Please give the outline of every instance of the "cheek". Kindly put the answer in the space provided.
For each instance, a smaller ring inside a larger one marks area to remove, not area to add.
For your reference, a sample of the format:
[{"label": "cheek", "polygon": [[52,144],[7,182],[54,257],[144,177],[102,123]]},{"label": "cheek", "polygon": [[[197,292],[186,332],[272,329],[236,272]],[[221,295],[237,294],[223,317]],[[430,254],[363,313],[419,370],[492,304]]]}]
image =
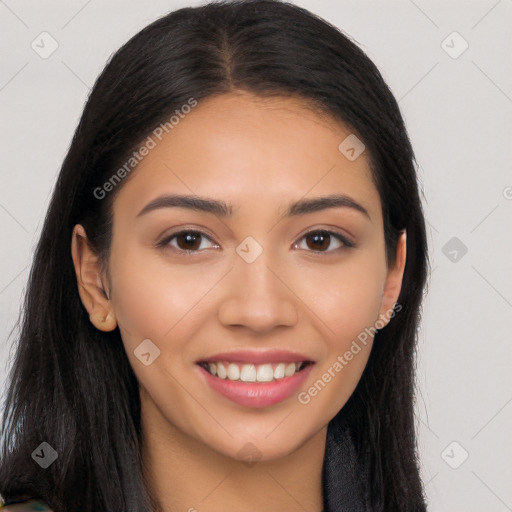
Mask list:
[{"label": "cheek", "polygon": [[133,348],[144,339],[149,338],[159,345],[166,339],[172,337],[171,331],[181,328],[180,320],[199,302],[201,294],[200,287],[190,286],[191,282],[186,273],[180,272],[178,268],[172,268],[163,264],[157,259],[148,259],[147,254],[135,250],[118,251],[117,254],[127,254],[127,257],[117,256],[113,251],[111,260],[113,291],[112,298],[117,319],[127,349]]},{"label": "cheek", "polygon": [[305,304],[310,307],[319,321],[317,326],[329,341],[330,348],[341,349],[367,327],[374,325],[379,316],[382,297],[383,284],[385,279],[385,269],[379,260],[369,257],[359,257],[349,261],[344,265],[329,268],[300,271],[300,277],[296,281],[300,285]]},{"label": "cheek", "polygon": [[[175,375],[181,375],[185,369],[183,363],[195,360],[194,344],[190,342],[211,318],[214,313],[211,308],[209,292],[216,286],[223,274],[223,269],[216,268],[200,271],[194,265],[188,266],[171,265],[158,255],[151,255],[134,247],[112,251],[110,264],[113,287],[112,297],[114,308],[125,349],[135,371],[141,366],[135,357],[134,352],[143,340],[149,339],[160,351],[159,357],[151,367],[169,370]],[[141,375],[143,381],[146,375]]]},{"label": "cheek", "polygon": [[[148,390],[153,401],[159,404],[167,404],[170,398],[178,411],[187,405],[188,395],[180,392],[180,386],[176,384],[183,379],[184,368],[183,361],[190,361],[188,342],[198,328],[197,315],[201,313],[201,298],[205,293],[204,286],[190,286],[197,281],[187,273],[163,264],[158,258],[152,259],[135,249],[113,252],[110,261],[113,290],[112,299],[125,350],[133,370],[142,388]],[[149,351],[150,355],[145,365],[142,355]],[[151,345],[145,340],[151,340]],[[116,256],[124,254],[129,256]]]},{"label": "cheek", "polygon": [[174,317],[183,306],[183,302],[178,299],[174,287],[165,287],[161,281],[150,279],[147,272],[134,272],[122,278],[113,279],[115,289],[112,297],[119,326],[125,341],[129,340],[129,346],[146,338],[154,339],[161,338],[163,333],[170,329],[174,322]]},{"label": "cheek", "polygon": [[316,273],[314,281],[303,273],[304,290],[308,290],[308,302],[318,318],[317,327],[322,332],[325,343],[324,355],[318,363],[314,376],[298,397],[299,402],[308,412],[311,417],[322,417],[327,422],[343,407],[358,384],[369,357],[373,340],[375,324],[379,317],[382,295],[382,287],[385,276],[385,268],[378,259],[361,259],[340,267],[335,271]]}]

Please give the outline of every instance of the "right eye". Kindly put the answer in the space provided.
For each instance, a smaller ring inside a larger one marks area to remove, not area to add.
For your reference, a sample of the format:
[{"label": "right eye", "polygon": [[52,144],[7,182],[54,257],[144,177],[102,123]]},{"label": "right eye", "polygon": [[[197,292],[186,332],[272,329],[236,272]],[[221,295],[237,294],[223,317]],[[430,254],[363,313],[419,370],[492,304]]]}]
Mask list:
[{"label": "right eye", "polygon": [[[206,234],[199,231],[191,230],[181,230],[165,237],[162,241],[158,243],[158,246],[164,248],[171,246],[175,250],[179,252],[191,253],[198,252],[205,249],[202,242],[202,238],[212,242],[210,238]],[[219,246],[214,244],[215,248]],[[174,239],[176,243],[173,243]]]}]

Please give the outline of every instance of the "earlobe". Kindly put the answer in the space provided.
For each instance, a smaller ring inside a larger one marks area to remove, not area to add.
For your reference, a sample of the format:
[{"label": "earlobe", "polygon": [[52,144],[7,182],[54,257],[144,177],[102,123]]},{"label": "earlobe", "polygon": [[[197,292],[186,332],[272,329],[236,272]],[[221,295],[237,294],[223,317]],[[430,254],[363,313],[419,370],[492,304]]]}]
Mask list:
[{"label": "earlobe", "polygon": [[73,230],[72,237],[71,250],[73,262],[77,279],[78,289],[81,300],[89,315],[90,320],[97,329],[104,331],[111,331],[117,327],[117,321],[109,297],[109,293],[102,281],[102,273],[99,262],[98,257],[90,247],[87,240],[87,236],[82,225],[76,225]]},{"label": "earlobe", "polygon": [[105,315],[102,313],[95,313],[89,315],[90,320],[97,329],[104,331],[111,331],[115,329],[117,325],[117,321],[111,312],[110,312]]},{"label": "earlobe", "polygon": [[382,297],[381,308],[378,322],[382,325],[379,329],[388,324],[392,317],[395,305],[396,305],[401,290],[407,255],[407,242],[406,231],[403,230],[397,243],[395,263],[388,271],[383,291]]}]

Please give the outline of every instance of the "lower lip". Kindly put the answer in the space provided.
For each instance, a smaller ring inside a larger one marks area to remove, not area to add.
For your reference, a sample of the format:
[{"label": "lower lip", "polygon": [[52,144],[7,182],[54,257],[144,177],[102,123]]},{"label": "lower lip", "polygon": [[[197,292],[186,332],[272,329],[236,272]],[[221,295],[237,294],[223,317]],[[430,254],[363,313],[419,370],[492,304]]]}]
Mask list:
[{"label": "lower lip", "polygon": [[270,406],[278,403],[288,398],[296,392],[308,377],[314,364],[309,364],[307,367],[291,376],[265,383],[233,381],[216,377],[211,374],[200,365],[198,367],[203,377],[212,389],[236,403],[246,407],[260,408]]}]

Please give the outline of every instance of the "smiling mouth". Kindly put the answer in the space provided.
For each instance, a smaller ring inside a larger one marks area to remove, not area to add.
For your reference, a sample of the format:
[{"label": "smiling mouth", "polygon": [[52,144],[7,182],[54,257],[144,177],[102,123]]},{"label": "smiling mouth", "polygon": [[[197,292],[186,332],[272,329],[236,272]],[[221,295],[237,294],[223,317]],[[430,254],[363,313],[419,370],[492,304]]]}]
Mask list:
[{"label": "smiling mouth", "polygon": [[253,383],[255,382],[262,383],[276,381],[292,376],[302,371],[313,363],[312,361],[288,362],[283,362],[259,364],[251,364],[215,361],[217,362],[203,362],[197,363],[213,376],[222,379],[233,381]]}]

